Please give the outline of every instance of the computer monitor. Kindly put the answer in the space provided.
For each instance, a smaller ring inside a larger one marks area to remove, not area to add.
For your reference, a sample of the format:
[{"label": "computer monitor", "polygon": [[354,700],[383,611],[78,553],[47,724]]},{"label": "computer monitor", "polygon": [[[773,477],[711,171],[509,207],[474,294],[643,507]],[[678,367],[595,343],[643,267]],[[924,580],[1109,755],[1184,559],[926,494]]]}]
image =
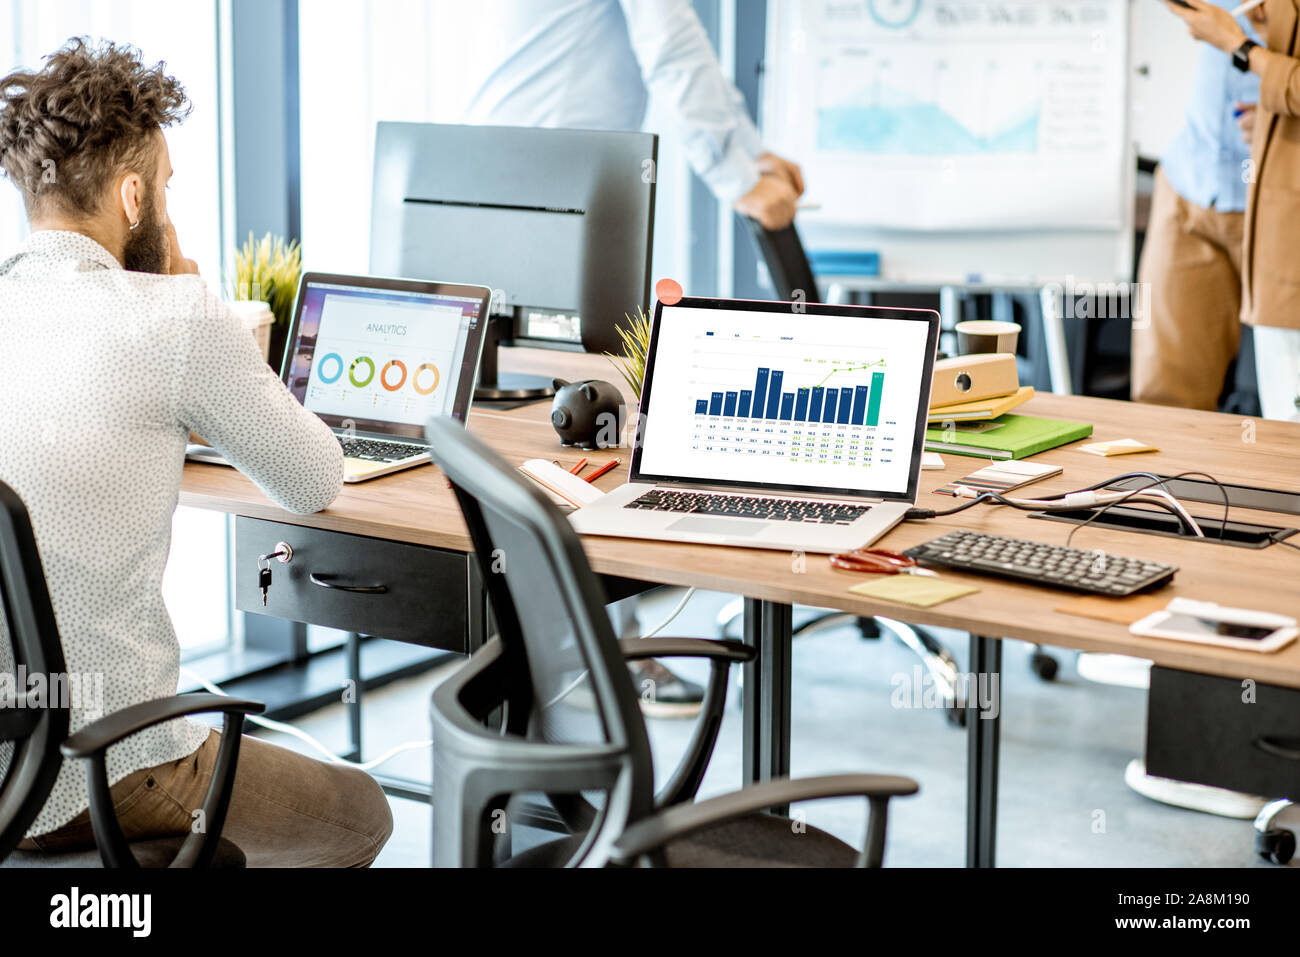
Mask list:
[{"label": "computer monitor", "polygon": [[377,275],[480,283],[493,289],[493,310],[480,369],[478,399],[527,399],[551,394],[551,382],[546,377],[502,374],[497,371],[497,346],[504,343],[593,352],[622,352],[622,343],[614,327],[639,308],[648,310],[658,136],[648,133],[380,122],[377,129],[374,172],[370,271]]}]

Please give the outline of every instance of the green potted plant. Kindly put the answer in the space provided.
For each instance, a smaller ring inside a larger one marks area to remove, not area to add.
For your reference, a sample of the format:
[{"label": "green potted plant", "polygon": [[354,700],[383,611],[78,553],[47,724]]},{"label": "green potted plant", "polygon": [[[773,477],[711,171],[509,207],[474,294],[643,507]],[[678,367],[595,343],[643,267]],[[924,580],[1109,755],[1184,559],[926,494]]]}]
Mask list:
[{"label": "green potted plant", "polygon": [[636,397],[640,402],[647,356],[650,344],[652,325],[651,320],[638,305],[636,317],[624,314],[629,327],[615,326],[623,345],[623,355],[604,354],[615,366]]},{"label": "green potted plant", "polygon": [[[260,327],[268,331],[261,340],[267,360],[278,373],[284,354],[293,305],[302,271],[301,247],[297,241],[288,242],[269,233],[258,241],[250,231],[248,241],[235,252],[235,272],[229,283],[230,298],[236,302],[264,303],[266,308],[260,311],[257,307],[236,307],[235,311],[252,327],[261,313]],[[264,318],[267,310],[271,316],[268,324]]]}]

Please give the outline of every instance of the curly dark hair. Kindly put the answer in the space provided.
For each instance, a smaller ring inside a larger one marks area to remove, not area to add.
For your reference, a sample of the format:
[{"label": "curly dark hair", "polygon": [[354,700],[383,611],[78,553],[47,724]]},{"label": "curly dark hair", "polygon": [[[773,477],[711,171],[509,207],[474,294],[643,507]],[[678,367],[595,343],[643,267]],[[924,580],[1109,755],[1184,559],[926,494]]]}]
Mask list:
[{"label": "curly dark hair", "polygon": [[29,217],[56,209],[68,215],[94,214],[114,177],[137,171],[152,185],[157,157],[156,135],[162,128],[184,120],[192,108],[179,81],[167,75],[165,62],[146,67],[137,48],[106,42],[94,47],[83,38],[74,38],[48,57],[38,73],[14,72],[0,80],[0,167],[22,193]]}]

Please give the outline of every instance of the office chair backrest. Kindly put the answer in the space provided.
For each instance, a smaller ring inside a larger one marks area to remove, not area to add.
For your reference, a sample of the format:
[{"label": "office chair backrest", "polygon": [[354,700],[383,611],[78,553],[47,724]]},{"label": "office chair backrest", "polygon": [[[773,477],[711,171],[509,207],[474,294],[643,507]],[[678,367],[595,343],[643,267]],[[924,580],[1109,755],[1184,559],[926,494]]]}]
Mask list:
[{"label": "office chair backrest", "polygon": [[799,301],[816,303],[821,301],[816,278],[806,254],[797,230],[793,224],[775,231],[765,229],[756,219],[744,216],[765,263],[778,297],[782,301]]},{"label": "office chair backrest", "polygon": [[[69,732],[68,704],[59,690],[67,676],[61,643],[29,515],[19,496],[7,485],[0,481],[0,861],[19,843],[46,801],[61,766],[60,746]],[[45,694],[28,696],[27,681],[19,682],[21,676],[43,676]]]},{"label": "office chair backrest", "polygon": [[[653,802],[653,778],[649,742],[633,684],[607,615],[603,590],[587,561],[576,533],[553,505],[535,487],[456,421],[439,417],[427,425],[432,457],[451,481],[468,527],[499,637],[516,671],[512,684],[525,691],[510,702],[508,729],[553,744],[606,744],[623,751],[632,770],[631,816],[648,812]],[[518,719],[522,705],[526,705],[527,725]]]}]

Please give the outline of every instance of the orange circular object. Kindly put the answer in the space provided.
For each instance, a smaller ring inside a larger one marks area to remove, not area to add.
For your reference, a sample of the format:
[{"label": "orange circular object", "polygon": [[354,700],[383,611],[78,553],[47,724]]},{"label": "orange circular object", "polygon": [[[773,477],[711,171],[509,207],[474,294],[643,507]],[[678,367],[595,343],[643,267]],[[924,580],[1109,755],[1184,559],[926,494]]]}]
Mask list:
[{"label": "orange circular object", "polygon": [[[440,374],[438,369],[433,363],[424,363],[416,369],[412,383],[414,389],[417,394],[424,396],[431,394],[437,389],[440,381]],[[419,381],[420,373],[426,370],[431,371],[433,376],[432,384],[425,388],[421,388]]]},{"label": "orange circular object", "polygon": [[656,285],[656,295],[659,301],[666,305],[673,305],[680,301],[683,296],[682,286],[676,281],[670,278],[665,278],[658,281]]},{"label": "orange circular object", "polygon": [[[405,382],[407,377],[407,368],[405,364],[399,360],[390,360],[382,369],[380,376],[381,384],[386,391],[394,392],[399,390]],[[390,385],[388,381],[388,371],[396,366],[400,370],[401,376],[396,384]]]}]

